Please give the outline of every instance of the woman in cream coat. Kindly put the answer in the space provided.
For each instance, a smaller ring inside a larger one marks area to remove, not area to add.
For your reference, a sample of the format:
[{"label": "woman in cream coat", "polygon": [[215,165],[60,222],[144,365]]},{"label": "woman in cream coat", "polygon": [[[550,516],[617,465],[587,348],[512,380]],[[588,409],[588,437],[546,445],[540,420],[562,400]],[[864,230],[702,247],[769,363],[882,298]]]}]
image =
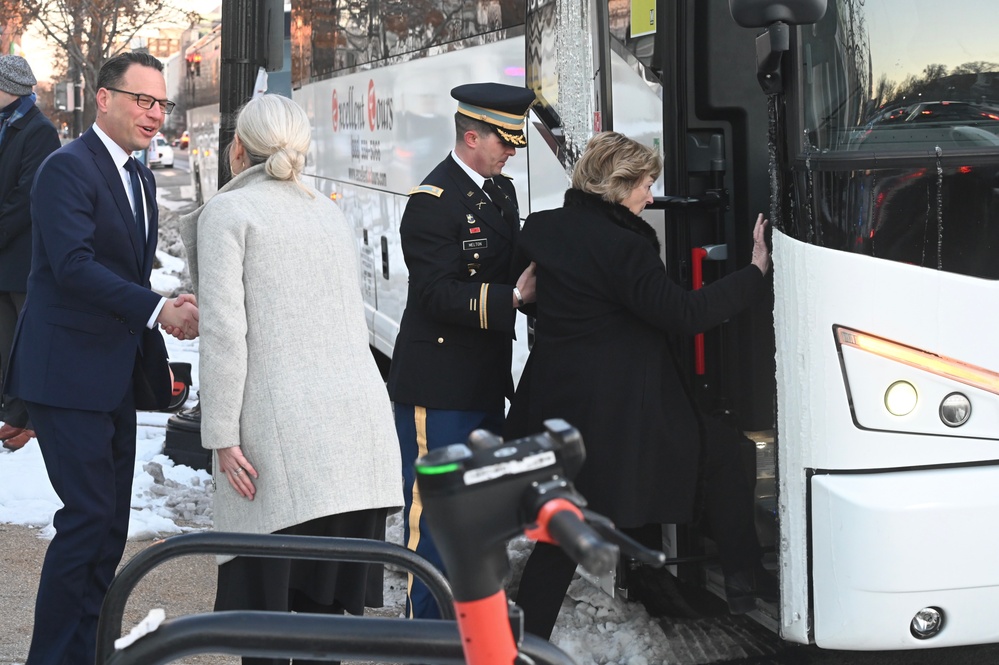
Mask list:
[{"label": "woman in cream coat", "polygon": [[[384,538],[384,522],[388,509],[401,505],[401,463],[389,398],[368,346],[354,239],[342,212],[331,200],[299,182],[310,140],[309,118],[295,102],[274,94],[251,100],[240,112],[228,159],[235,177],[200,209],[182,219],[182,233],[200,309],[200,386],[203,446],[214,450],[214,522],[219,531]],[[221,564],[216,609],[260,609],[362,613],[364,607],[381,605],[381,568],[372,565],[240,558]],[[244,663],[268,663],[277,661],[244,659]]]}]

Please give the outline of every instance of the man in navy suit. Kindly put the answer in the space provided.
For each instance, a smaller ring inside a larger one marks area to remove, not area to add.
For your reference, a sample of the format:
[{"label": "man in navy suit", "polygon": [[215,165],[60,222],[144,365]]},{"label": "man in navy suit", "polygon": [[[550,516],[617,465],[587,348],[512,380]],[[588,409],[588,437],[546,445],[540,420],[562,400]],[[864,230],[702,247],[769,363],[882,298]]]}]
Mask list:
[{"label": "man in navy suit", "polygon": [[123,552],[127,534],[136,443],[136,408],[158,408],[169,403],[170,381],[165,345],[158,324],[182,339],[197,336],[197,308],[190,295],[168,301],[151,290],[149,280],[157,237],[157,210],[152,173],[129,156],[132,151],[147,147],[174,106],[166,98],[162,63],[147,54],[125,53],[106,62],[97,77],[97,123],[79,139],[51,154],[39,168],[31,193],[33,260],[26,301],[18,323],[4,392],[23,399],[32,419],[50,480],[64,506],[54,516],[55,535],[45,556],[36,602],[34,630],[27,662],[31,665],[94,664],[97,620],[103,599]]}]

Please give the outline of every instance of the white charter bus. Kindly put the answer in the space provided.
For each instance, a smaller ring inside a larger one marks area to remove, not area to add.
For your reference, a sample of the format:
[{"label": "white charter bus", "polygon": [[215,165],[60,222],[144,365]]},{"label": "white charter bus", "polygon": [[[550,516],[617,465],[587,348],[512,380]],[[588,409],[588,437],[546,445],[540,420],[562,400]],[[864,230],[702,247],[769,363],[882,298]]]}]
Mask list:
[{"label": "white charter bus", "polygon": [[[528,0],[449,0],[443,3],[295,0],[291,9],[292,93],[313,118],[314,141],[307,168],[316,186],[339,202],[356,232],[371,346],[388,363],[405,304],[407,275],[397,234],[407,194],[454,145],[452,86],[493,80],[533,88],[540,99],[530,118],[527,153],[509,160],[523,214],[560,205],[570,167],[589,137],[601,128],[618,130],[661,150],[666,168],[658,187],[659,209],[644,213],[665,237],[663,258],[673,279],[694,289],[748,263],[755,212],[768,211],[774,225],[774,299],[698,339],[675,340],[695,397],[704,410],[725,415],[757,441],[746,453],[756,464],[759,531],[782,585],[778,606],[760,605],[754,616],[791,641],[840,650],[915,649],[999,641],[993,618],[999,607],[999,374],[999,346],[993,339],[999,272],[999,44],[989,30],[999,24],[999,5],[989,0],[965,0],[943,6],[932,0]],[[693,528],[665,528],[664,548],[692,562],[672,568],[682,585],[720,590],[720,576],[711,563],[712,544]]]}]

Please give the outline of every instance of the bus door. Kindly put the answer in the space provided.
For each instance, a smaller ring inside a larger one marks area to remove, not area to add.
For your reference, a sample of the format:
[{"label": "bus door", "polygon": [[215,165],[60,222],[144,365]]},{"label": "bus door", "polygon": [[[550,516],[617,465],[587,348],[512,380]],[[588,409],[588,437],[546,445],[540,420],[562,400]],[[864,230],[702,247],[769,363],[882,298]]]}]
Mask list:
[{"label": "bus door", "polygon": [[[534,195],[535,166],[556,153],[565,172],[569,172],[591,136],[598,131],[613,129],[661,151],[665,172],[653,188],[658,201],[643,214],[663,237],[663,259],[672,278],[689,289],[707,284],[750,262],[754,213],[768,210],[767,107],[756,83],[753,44],[755,33],[736,25],[724,3],[629,0],[581,0],[562,2],[539,0],[528,6],[526,83],[539,95],[532,130],[541,135],[529,141],[533,209],[559,206],[561,201],[542,201]],[[685,370],[701,410],[722,416],[741,429],[759,433],[760,447],[747,443],[747,460],[751,470],[761,458],[762,530],[769,546],[775,536],[772,427],[774,405],[773,335],[769,301],[698,339],[676,338],[676,356]],[[666,528],[664,545],[670,555],[701,553],[703,540],[696,532]],[[695,566],[688,573],[703,582],[703,567]]]},{"label": "bus door", "polygon": [[[998,641],[992,614],[999,605],[999,571],[993,554],[999,547],[999,348],[995,341],[999,278],[999,45],[994,38],[999,6],[988,0],[971,0],[942,7],[931,0],[829,0],[823,16],[815,25],[771,26],[761,45],[761,82],[776,74],[784,84],[768,86],[776,137],[774,202],[779,214],[774,239],[782,587],[781,635],[827,648],[865,650],[931,648]],[[744,24],[764,28],[775,19],[764,2],[731,0]],[[772,57],[784,41],[783,59]]]}]

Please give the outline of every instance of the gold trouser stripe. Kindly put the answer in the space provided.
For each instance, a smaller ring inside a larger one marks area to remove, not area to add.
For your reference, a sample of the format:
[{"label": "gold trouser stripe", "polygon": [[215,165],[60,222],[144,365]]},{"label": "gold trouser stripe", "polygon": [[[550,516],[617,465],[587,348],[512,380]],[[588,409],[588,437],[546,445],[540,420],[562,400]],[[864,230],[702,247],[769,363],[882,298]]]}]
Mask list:
[{"label": "gold trouser stripe", "polygon": [[489,284],[488,283],[484,283],[480,286],[479,309],[480,329],[488,329],[487,301]]},{"label": "gold trouser stripe", "polygon": [[[412,502],[409,517],[409,528],[410,534],[407,544],[408,549],[415,552],[420,541],[421,536],[420,527],[420,521],[422,514],[422,502],[414,475],[412,491]],[[426,425],[426,407],[416,406],[414,410],[415,427],[418,450],[418,458],[425,456],[428,452]],[[407,577],[407,594],[410,609],[409,618],[414,618],[413,612],[412,589],[414,577],[410,572]]]}]

